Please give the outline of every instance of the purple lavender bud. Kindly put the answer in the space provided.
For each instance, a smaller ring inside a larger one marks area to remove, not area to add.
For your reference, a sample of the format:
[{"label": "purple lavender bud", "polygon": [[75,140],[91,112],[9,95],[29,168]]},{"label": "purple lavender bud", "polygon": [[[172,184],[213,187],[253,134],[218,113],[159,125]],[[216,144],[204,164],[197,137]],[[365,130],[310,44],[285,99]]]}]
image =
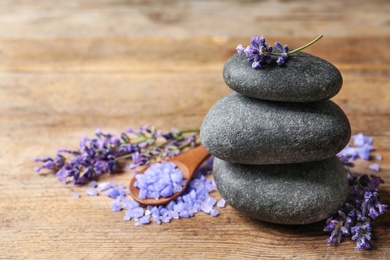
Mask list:
[{"label": "purple lavender bud", "polygon": [[275,46],[278,50],[283,51],[283,45],[279,42],[275,42]]},{"label": "purple lavender bud", "polygon": [[242,45],[243,44],[239,44],[236,48],[237,52],[240,54],[244,53],[245,49]]},{"label": "purple lavender bud", "polygon": [[146,125],[142,126],[139,128],[141,132],[142,131],[150,132],[150,130],[148,126],[149,125]]},{"label": "purple lavender bud", "polygon": [[276,62],[278,66],[279,65],[280,66],[284,64],[285,62],[284,58],[281,56],[279,56]]},{"label": "purple lavender bud", "polygon": [[289,49],[288,45],[284,45],[283,47],[283,51],[286,55],[287,54],[289,53]]},{"label": "purple lavender bud", "polygon": [[379,211],[380,214],[384,214],[384,213],[387,209],[388,205],[383,204],[378,201],[376,201],[375,206]]},{"label": "purple lavender bud", "polygon": [[262,67],[260,63],[255,61],[255,62],[252,63],[252,67],[253,69],[257,69]]}]

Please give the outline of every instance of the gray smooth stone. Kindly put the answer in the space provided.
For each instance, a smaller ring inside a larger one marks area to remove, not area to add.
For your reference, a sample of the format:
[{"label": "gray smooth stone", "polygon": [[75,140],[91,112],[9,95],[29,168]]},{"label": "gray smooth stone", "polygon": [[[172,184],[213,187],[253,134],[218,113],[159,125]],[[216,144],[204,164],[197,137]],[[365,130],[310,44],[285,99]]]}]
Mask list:
[{"label": "gray smooth stone", "polygon": [[334,96],[340,91],[343,81],[341,74],[337,68],[329,62],[317,57],[303,52],[299,52],[290,56],[284,65],[279,66],[275,63],[267,65],[260,69],[253,69],[250,63],[244,54],[235,54],[226,62],[223,71],[223,77],[227,85],[236,92],[243,94],[247,96],[265,100],[291,102],[310,102],[328,99]]},{"label": "gray smooth stone", "polygon": [[346,146],[350,139],[351,131],[349,122],[343,111],[334,103],[328,100],[311,103],[292,103],[265,101],[247,97],[237,93],[233,93],[217,101],[207,114],[201,126],[200,137],[202,143],[211,154],[220,159],[236,163],[251,164],[270,164],[293,163],[312,161],[328,158],[336,154]]},{"label": "gray smooth stone", "polygon": [[307,224],[316,222],[325,219],[335,212],[343,205],[346,200],[348,189],[348,182],[345,170],[337,157],[335,156],[324,160],[295,164],[269,165],[251,165],[235,164],[215,158],[214,165],[214,177],[218,190],[223,198],[235,209],[244,214],[263,221],[281,224]]}]

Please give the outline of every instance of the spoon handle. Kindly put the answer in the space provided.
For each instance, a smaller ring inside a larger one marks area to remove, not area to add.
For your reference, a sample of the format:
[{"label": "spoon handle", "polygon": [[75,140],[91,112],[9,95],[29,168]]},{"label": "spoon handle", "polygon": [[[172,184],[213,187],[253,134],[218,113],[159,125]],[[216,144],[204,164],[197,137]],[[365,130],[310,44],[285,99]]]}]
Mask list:
[{"label": "spoon handle", "polygon": [[179,155],[173,158],[172,159],[172,160],[179,161],[185,164],[187,167],[190,173],[194,172],[199,165],[210,155],[209,153],[201,143],[200,145],[199,145],[195,148],[185,153]]}]

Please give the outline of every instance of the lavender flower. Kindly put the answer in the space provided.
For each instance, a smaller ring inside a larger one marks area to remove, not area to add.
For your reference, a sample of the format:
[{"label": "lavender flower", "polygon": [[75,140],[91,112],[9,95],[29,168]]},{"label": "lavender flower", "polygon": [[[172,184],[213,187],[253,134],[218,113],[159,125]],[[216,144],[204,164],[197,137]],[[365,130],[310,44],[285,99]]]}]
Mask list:
[{"label": "lavender flower", "polygon": [[286,61],[288,57],[289,53],[289,47],[287,45],[281,46],[283,45],[279,42],[277,42],[276,41],[275,46],[278,50],[282,52],[281,56],[279,56],[276,62],[279,66],[284,64]]},{"label": "lavender flower", "polygon": [[356,249],[359,250],[363,248],[366,249],[370,249],[371,247],[369,243],[369,240],[371,240],[371,226],[369,222],[365,222],[363,223],[358,225],[351,228],[351,232],[353,236],[352,235],[352,240],[357,240],[357,244]]},{"label": "lavender flower", "polygon": [[119,137],[108,133],[104,133],[100,128],[95,131],[96,138],[82,138],[79,145],[79,149],[73,150],[64,148],[58,149],[57,154],[54,158],[48,157],[42,159],[36,158],[35,161],[43,164],[35,168],[36,173],[46,169],[56,173],[58,180],[65,183],[71,181],[75,184],[84,184],[92,180],[96,179],[101,175],[107,173],[111,174],[122,169],[124,165],[119,162],[131,158],[130,169],[136,169],[137,167],[149,164],[156,159],[170,157],[177,155],[182,150],[187,147],[193,147],[197,143],[199,130],[187,130],[181,131],[174,129],[168,132],[164,133],[160,130],[145,125],[141,127],[137,131],[130,129],[120,134]]},{"label": "lavender flower", "polygon": [[[387,210],[388,206],[380,202],[380,198],[378,194],[379,185],[384,182],[381,178],[375,175],[370,175],[365,174],[360,176],[352,174],[347,169],[347,173],[350,191],[349,196],[353,204],[347,203],[334,215],[327,219],[324,231],[330,231],[331,234],[327,241],[332,244],[339,244],[342,240],[343,236],[351,236],[352,240],[356,240],[356,249],[370,249],[370,244],[372,228],[370,224]],[[338,155],[344,165],[352,167],[353,165],[349,160],[360,158],[368,160],[370,152],[374,149],[372,148],[373,139],[360,133],[356,135],[352,136],[356,148],[348,146]],[[369,168],[374,170],[379,170],[379,166],[374,165]]]},{"label": "lavender flower", "polygon": [[253,36],[249,46],[245,48],[240,43],[236,48],[238,54],[245,54],[251,64],[253,69],[258,69],[262,68],[264,64],[268,64],[272,63],[274,56],[278,57],[276,61],[277,65],[283,65],[287,60],[290,55],[296,52],[298,52],[308,47],[313,44],[321,38],[322,38],[322,35],[318,37],[314,40],[305,45],[298,48],[294,50],[290,51],[287,45],[282,46],[279,42],[275,42],[275,46],[278,51],[273,53],[273,47],[268,45],[265,41],[264,35],[260,37],[256,35]]}]

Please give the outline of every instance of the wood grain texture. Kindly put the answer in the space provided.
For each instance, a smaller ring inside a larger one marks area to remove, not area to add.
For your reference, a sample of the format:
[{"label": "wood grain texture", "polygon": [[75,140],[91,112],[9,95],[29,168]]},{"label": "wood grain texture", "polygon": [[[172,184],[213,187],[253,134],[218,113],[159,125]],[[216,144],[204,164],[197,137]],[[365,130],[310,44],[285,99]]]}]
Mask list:
[{"label": "wood grain texture", "polygon": [[[344,79],[343,88],[333,100],[345,111],[350,120],[353,133],[363,132],[374,137],[374,146],[383,157],[380,175],[385,181],[380,190],[384,203],[390,204],[390,56],[388,49],[390,37],[390,4],[388,0],[358,1],[278,1],[166,0],[162,1],[142,0],[89,0],[51,1],[5,0],[0,2],[0,143],[2,147],[0,156],[0,259],[269,259],[388,259],[390,252],[390,213],[384,214],[374,226],[373,251],[354,251],[355,243],[347,239],[338,247],[327,245],[322,222],[303,226],[283,226],[266,223],[247,218],[227,205],[216,219],[201,213],[190,219],[183,219],[166,224],[135,227],[132,222],[123,222],[123,213],[110,212],[111,200],[104,196],[92,197],[84,196],[85,187],[66,185],[57,182],[54,175],[39,175],[34,172],[34,157],[53,155],[58,147],[76,147],[82,136],[92,136],[96,128],[118,134],[130,126],[135,128],[145,124],[154,125],[165,130],[172,128],[198,128],[207,112],[216,101],[232,91],[223,83],[222,72],[223,65],[239,43],[247,44],[254,33],[264,34],[270,43],[279,40],[295,48],[322,33],[326,37],[306,51],[333,62],[340,70]],[[111,180],[128,183],[133,172],[127,172],[102,177],[100,181]],[[354,171],[358,173],[371,173],[367,168],[370,162],[358,161]],[[73,190],[82,194],[80,199],[71,198]],[[216,191],[214,197],[221,198]]]}]

